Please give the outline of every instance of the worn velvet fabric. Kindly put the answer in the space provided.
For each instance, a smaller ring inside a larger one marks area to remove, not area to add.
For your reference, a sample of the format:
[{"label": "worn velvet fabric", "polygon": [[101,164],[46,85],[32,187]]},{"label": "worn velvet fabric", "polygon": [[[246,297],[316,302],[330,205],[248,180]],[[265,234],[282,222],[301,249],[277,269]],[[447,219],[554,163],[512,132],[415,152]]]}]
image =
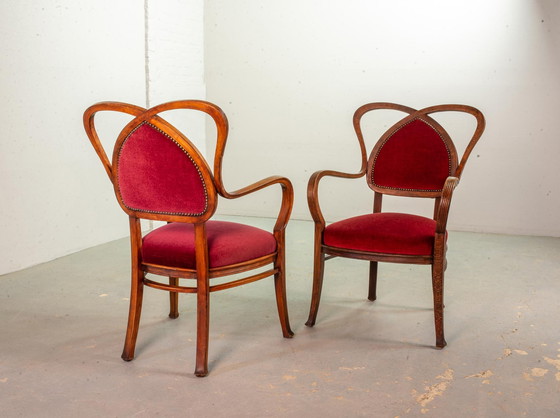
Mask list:
[{"label": "worn velvet fabric", "polygon": [[372,156],[375,160],[371,175],[373,184],[382,187],[409,190],[441,190],[446,179],[450,174],[450,156],[445,143],[436,131],[424,121],[417,119],[400,128],[390,137],[379,150],[376,156]]},{"label": "worn velvet fabric", "polygon": [[130,134],[120,150],[118,161],[118,185],[124,204],[131,209],[149,212],[172,214],[195,215],[204,213],[207,201],[204,184],[197,167],[184,150],[171,139],[149,124],[143,124]]},{"label": "worn velvet fabric", "polygon": [[387,212],[363,215],[336,222],[326,227],[324,231],[324,244],[333,247],[371,252],[408,255],[432,255],[436,225],[434,220],[417,215],[394,213]]},{"label": "worn velvet fabric", "polygon": [[[276,249],[276,240],[271,233],[251,226],[229,222],[219,221],[207,221],[206,227],[210,268],[214,268],[239,263],[274,253]],[[143,238],[142,253],[143,262],[173,267],[191,269],[196,269],[194,225],[183,223],[170,223],[149,233]]]}]

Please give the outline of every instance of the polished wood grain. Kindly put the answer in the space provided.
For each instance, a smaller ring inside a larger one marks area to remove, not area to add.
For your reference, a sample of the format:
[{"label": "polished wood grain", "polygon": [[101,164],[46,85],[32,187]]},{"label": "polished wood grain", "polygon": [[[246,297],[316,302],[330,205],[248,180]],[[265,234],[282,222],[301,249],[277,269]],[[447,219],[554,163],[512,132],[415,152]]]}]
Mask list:
[{"label": "polished wood grain", "polygon": [[[121,207],[129,216],[131,244],[131,291],[128,324],[122,358],[127,361],[133,360],[140,321],[144,285],[169,292],[170,300],[169,318],[179,317],[179,293],[195,293],[197,297],[197,335],[195,376],[207,376],[208,367],[210,293],[243,285],[273,276],[278,313],[283,336],[290,339],[293,335],[289,321],[286,292],[285,243],[285,230],[290,217],[294,198],[293,187],[289,179],[279,176],[271,176],[232,192],[225,190],[222,177],[222,165],[229,128],[227,117],[219,107],[209,102],[197,100],[181,100],[161,104],[148,109],[126,103],[114,102],[101,102],[90,107],[85,111],[83,119],[86,132],[109,178],[113,184],[116,197]],[[158,214],[127,208],[124,204],[117,185],[117,151],[132,131],[146,121],[172,138],[180,147],[187,151],[190,157],[199,169],[207,191],[207,207],[203,214],[196,215],[180,215]],[[206,222],[214,215],[219,198],[237,199],[276,185],[280,186],[282,199],[272,232],[278,246],[275,253],[241,263],[215,268],[209,268]],[[145,219],[169,222],[185,222],[194,224],[195,238],[196,269],[186,269],[145,263],[142,259],[142,234],[139,219]],[[216,126],[217,137],[213,170],[186,136],[163,118],[160,113],[177,109],[188,109],[203,112],[211,117]],[[125,126],[117,138],[111,161],[102,145],[95,126],[95,114],[105,111],[119,112],[131,115],[133,119]],[[228,276],[249,272],[271,264],[270,269],[228,280]],[[211,286],[211,279],[225,277],[225,282]],[[180,280],[191,280],[195,282],[190,286],[182,285]],[[167,277],[167,282],[156,280],[160,276]]]},{"label": "polished wood grain", "polygon": [[[433,106],[419,110],[393,103],[377,102],[363,105],[356,110],[353,117],[353,125],[358,139],[361,156],[361,166],[357,173],[347,173],[330,170],[324,170],[313,173],[308,181],[307,198],[309,207],[314,224],[314,266],[312,295],[309,314],[306,326],[313,326],[316,322],[321,295],[326,260],[335,257],[341,257],[365,260],[370,261],[368,299],[373,302],[377,297],[376,288],[377,284],[378,262],[386,262],[431,265],[436,343],[436,348],[442,348],[447,344],[444,337],[443,314],[444,273],[446,266],[446,246],[447,223],[453,192],[458,184],[468,158],[483,132],[485,127],[484,115],[472,106],[450,104]],[[326,177],[336,177],[344,179],[357,179],[365,176],[368,185],[374,192],[373,214],[382,212],[383,194],[409,197],[434,199],[434,217],[436,228],[432,254],[426,256],[378,253],[331,247],[324,244],[323,235],[326,224],[320,205],[319,192],[319,182]],[[415,119],[421,119],[436,129],[445,143],[450,156],[450,174],[441,191],[399,190],[381,188],[372,183],[370,175],[374,162],[372,157],[368,157],[361,125],[362,117],[369,112],[380,109],[400,111],[407,115],[390,128],[380,137],[369,156],[373,156],[389,136],[398,128]],[[440,112],[462,112],[472,115],[476,120],[476,126],[460,160],[453,142],[449,135],[441,125],[429,115]]]}]

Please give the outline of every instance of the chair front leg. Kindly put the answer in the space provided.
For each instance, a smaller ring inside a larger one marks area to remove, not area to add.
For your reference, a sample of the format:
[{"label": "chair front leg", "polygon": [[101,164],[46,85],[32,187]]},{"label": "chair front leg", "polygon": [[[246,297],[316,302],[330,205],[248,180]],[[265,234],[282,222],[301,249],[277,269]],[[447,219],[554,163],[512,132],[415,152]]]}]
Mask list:
[{"label": "chair front leg", "polygon": [[434,303],[434,315],[435,323],[436,343],[436,347],[440,349],[444,348],[447,344],[444,337],[444,322],[443,289],[443,284],[444,276],[442,266],[436,266],[434,265],[432,269],[432,280]]},{"label": "chair front leg", "polygon": [[[169,317],[173,319],[175,319],[179,316],[178,305],[178,292],[169,291],[170,301],[170,308]],[[179,282],[179,279],[175,277],[170,277],[169,280],[169,284],[173,286],[178,286]]]},{"label": "chair front leg", "polygon": [[314,252],[314,264],[313,283],[311,305],[308,319],[305,325],[311,328],[315,324],[319,306],[322,288],[324,273],[325,255],[322,251],[321,235],[316,231],[316,236]]},{"label": "chair front leg", "polygon": [[284,338],[291,338],[294,334],[290,327],[287,303],[286,288],[285,248],[285,241],[283,231],[277,238],[278,245],[277,256],[275,262],[275,267],[277,272],[274,276],[275,290],[278,313]]},{"label": "chair front leg", "polygon": [[444,348],[447,344],[444,337],[444,298],[443,294],[444,290],[445,251],[444,248],[445,244],[443,241],[443,237],[440,239],[436,238],[436,243],[432,268],[432,283],[433,291],[434,313],[436,340],[436,348],[440,349]]}]

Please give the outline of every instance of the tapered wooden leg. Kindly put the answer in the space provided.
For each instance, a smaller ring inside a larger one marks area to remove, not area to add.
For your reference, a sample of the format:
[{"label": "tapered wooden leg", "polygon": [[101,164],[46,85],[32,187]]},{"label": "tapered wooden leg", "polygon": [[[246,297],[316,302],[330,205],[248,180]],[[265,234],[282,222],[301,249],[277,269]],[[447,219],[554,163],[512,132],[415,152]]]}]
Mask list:
[{"label": "tapered wooden leg", "polygon": [[195,224],[195,243],[197,276],[197,345],[196,358],[195,375],[202,378],[208,374],[208,357],[209,335],[209,279],[208,268],[209,270],[207,243],[206,239],[205,224]]},{"label": "tapered wooden leg", "polygon": [[[209,293],[208,278],[204,280],[198,280],[197,303],[197,343],[196,362],[195,375],[199,377],[205,377],[208,373],[208,357],[209,335]],[[200,282],[206,282],[206,285],[205,285]]]},{"label": "tapered wooden leg", "polygon": [[436,332],[436,348],[440,349],[444,348],[447,344],[444,337],[444,309],[443,298],[444,276],[443,261],[432,266],[432,281],[434,304],[435,334]]},{"label": "tapered wooden leg", "polygon": [[[174,292],[170,291],[169,293],[170,299],[170,308],[169,317],[173,319],[177,318],[179,316],[178,305],[178,292]],[[170,277],[169,280],[170,285],[177,286],[179,283],[179,279],[174,277]]]},{"label": "tapered wooden leg", "polygon": [[312,296],[310,310],[308,319],[305,325],[311,327],[315,324],[318,311],[322,288],[324,273],[325,255],[322,253],[320,241],[315,243],[314,260],[314,268],[313,281]]},{"label": "tapered wooden leg", "polygon": [[368,299],[371,301],[375,301],[376,299],[377,275],[378,269],[378,262],[371,261],[370,263],[369,276],[369,284]]},{"label": "tapered wooden leg", "polygon": [[292,338],[294,334],[290,326],[288,313],[286,293],[285,278],[285,274],[282,272],[275,275],[275,286],[277,306],[281,325],[282,331],[284,338]]},{"label": "tapered wooden leg", "polygon": [[129,309],[128,323],[124,346],[121,358],[126,361],[131,361],[134,357],[135,349],[141,314],[143,295],[143,286],[144,272],[140,269],[141,257],[141,231],[139,219],[132,217],[129,217],[131,250],[131,285]]},{"label": "tapered wooden leg", "polygon": [[126,361],[131,361],[134,357],[135,349],[141,314],[143,294],[143,281],[144,273],[137,268],[133,267],[131,284],[131,288],[128,321],[124,347],[121,358]]},{"label": "tapered wooden leg", "polygon": [[294,334],[290,327],[287,303],[286,288],[286,278],[284,240],[282,235],[282,238],[278,240],[278,252],[275,264],[275,266],[278,271],[274,277],[276,299],[279,317],[284,338],[292,338]]}]

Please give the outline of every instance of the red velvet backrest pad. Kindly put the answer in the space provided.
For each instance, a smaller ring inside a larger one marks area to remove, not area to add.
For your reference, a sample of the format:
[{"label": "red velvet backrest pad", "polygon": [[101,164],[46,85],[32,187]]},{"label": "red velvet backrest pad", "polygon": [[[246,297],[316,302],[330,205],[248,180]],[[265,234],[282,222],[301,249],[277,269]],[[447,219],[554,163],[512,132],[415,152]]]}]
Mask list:
[{"label": "red velvet backrest pad", "polygon": [[372,156],[375,160],[371,176],[373,184],[380,187],[408,190],[441,190],[446,179],[450,174],[450,155],[445,143],[436,130],[424,121],[416,119],[402,127],[389,137],[379,150],[376,156]]},{"label": "red velvet backrest pad", "polygon": [[118,159],[118,186],[124,205],[130,209],[158,213],[190,215],[198,215],[204,213],[207,205],[206,190],[198,168],[185,151],[169,137],[149,124],[144,123],[132,132],[128,137],[121,148]]}]

